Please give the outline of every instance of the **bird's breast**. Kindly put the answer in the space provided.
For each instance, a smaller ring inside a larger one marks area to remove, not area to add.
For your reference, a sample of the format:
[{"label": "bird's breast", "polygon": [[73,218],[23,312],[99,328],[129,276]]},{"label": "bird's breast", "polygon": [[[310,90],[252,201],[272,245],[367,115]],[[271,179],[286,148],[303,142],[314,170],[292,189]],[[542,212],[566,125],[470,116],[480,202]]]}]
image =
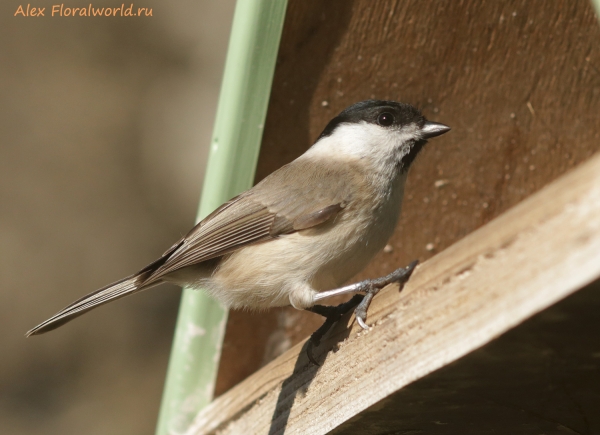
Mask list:
[{"label": "bird's breast", "polygon": [[374,188],[355,191],[345,207],[335,218],[315,227],[280,236],[268,242],[247,246],[224,257],[209,278],[203,278],[199,284],[224,303],[232,307],[264,308],[289,305],[289,296],[300,285],[308,285],[318,292],[338,287],[362,270],[374,256],[384,247],[394,230],[400,211],[404,186],[404,178],[400,176],[381,190],[381,183]]}]

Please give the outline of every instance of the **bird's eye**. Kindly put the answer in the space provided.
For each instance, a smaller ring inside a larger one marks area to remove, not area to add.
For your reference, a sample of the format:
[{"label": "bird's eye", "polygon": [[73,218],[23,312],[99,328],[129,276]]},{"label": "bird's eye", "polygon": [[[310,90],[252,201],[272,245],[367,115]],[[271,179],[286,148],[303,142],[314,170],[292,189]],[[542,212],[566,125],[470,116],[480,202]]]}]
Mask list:
[{"label": "bird's eye", "polygon": [[391,125],[394,123],[395,119],[393,114],[388,112],[384,112],[379,115],[377,119],[377,123],[382,126],[386,127]]}]

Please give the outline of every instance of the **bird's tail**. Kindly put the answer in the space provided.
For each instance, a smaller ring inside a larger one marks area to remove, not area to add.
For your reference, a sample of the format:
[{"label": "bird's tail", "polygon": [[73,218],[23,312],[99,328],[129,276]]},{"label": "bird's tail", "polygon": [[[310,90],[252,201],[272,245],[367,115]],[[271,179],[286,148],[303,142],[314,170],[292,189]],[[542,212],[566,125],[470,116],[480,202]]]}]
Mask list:
[{"label": "bird's tail", "polygon": [[160,283],[160,281],[156,281],[148,285],[144,285],[144,282],[153,271],[147,268],[137,273],[93,292],[72,303],[48,319],[26,333],[27,337],[44,333],[53,330],[75,318],[96,307],[109,302],[151,287]]},{"label": "bird's tail", "polygon": [[42,323],[27,332],[26,336],[42,334],[57,328],[77,317],[94,308],[109,302],[149,288],[162,283],[161,277],[152,277],[154,272],[168,260],[171,254],[177,250],[183,243],[183,238],[168,250],[158,259],[135,274],[113,283],[91,293],[72,303]]}]

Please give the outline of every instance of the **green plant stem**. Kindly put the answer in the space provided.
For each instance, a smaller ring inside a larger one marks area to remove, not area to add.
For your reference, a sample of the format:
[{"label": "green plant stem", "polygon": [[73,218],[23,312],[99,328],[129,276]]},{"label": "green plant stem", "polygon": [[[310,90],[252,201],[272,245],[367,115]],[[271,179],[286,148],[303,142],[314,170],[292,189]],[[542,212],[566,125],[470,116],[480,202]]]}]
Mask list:
[{"label": "green plant stem", "polygon": [[[213,134],[198,216],[199,220],[230,198],[252,186],[261,142],[277,55],[288,0],[239,0],[236,6]],[[185,431],[199,410],[212,401],[227,317],[227,310],[203,292],[184,288],[158,421],[156,435],[178,434]]]}]

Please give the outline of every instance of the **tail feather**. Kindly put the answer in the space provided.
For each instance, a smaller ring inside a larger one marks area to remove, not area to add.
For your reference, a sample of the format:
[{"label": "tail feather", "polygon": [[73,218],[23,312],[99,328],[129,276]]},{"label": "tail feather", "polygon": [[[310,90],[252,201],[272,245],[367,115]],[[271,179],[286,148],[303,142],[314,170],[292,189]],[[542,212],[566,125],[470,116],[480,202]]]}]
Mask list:
[{"label": "tail feather", "polygon": [[69,305],[42,323],[27,332],[26,336],[36,335],[45,333],[59,327],[73,319],[96,307],[131,294],[144,290],[160,283],[160,281],[144,286],[144,282],[152,272],[145,269],[138,273],[108,285],[85,296]]},{"label": "tail feather", "polygon": [[42,334],[57,328],[75,318],[96,307],[109,302],[152,287],[163,282],[160,278],[152,277],[153,273],[168,260],[172,253],[175,252],[185,241],[181,239],[168,250],[158,259],[135,274],[113,283],[93,292],[88,294],[64,308],[53,316],[27,332],[26,336]]}]

